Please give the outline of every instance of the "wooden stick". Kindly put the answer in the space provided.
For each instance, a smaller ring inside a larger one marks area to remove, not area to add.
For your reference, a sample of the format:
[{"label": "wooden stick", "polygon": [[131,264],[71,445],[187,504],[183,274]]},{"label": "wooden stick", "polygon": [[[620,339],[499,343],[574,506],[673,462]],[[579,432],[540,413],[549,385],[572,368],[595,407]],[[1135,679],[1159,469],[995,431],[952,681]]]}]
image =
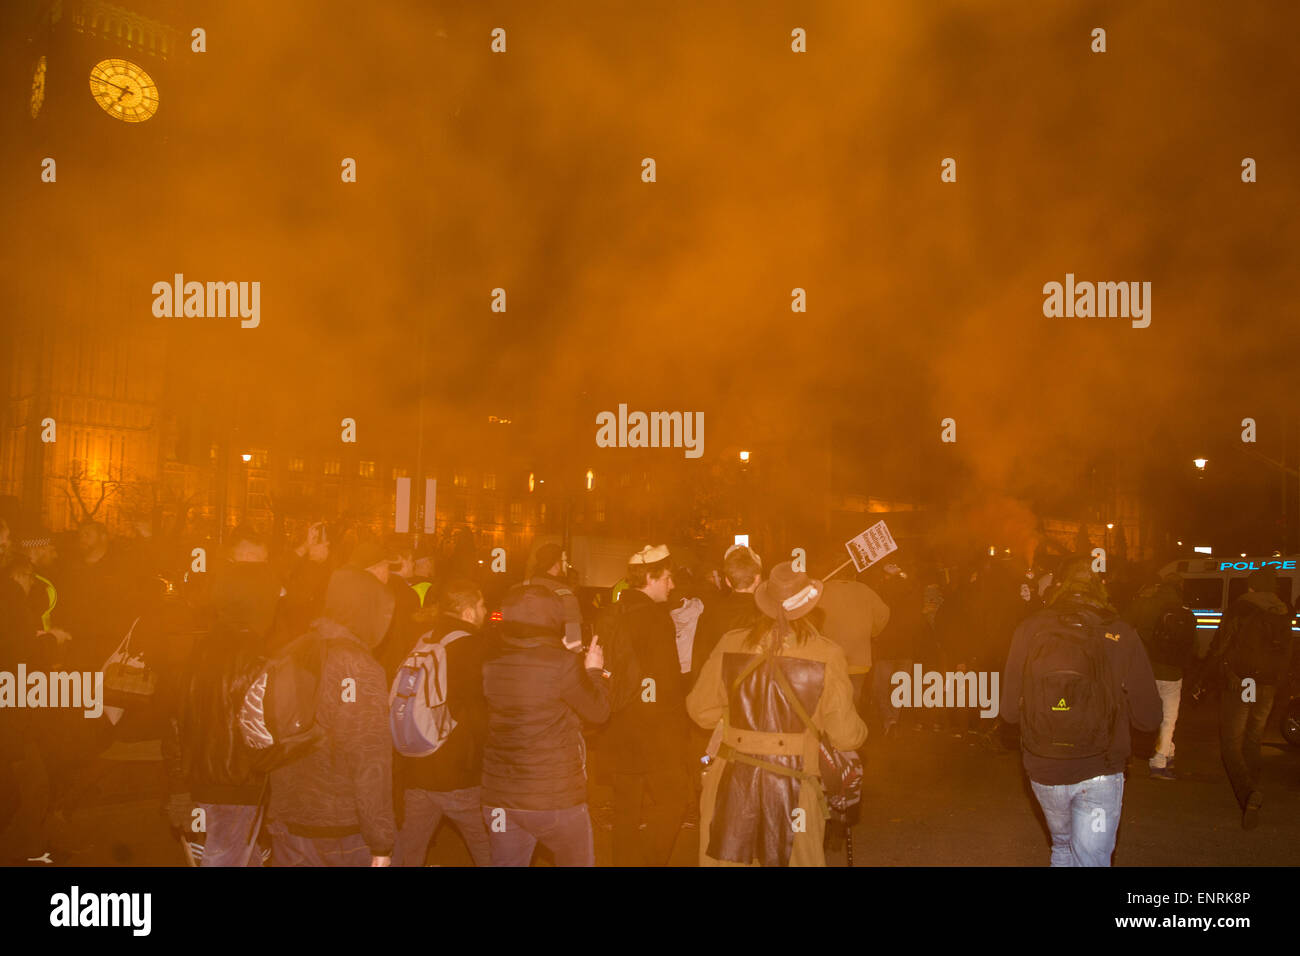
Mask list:
[{"label": "wooden stick", "polygon": [[824,576],[823,580],[828,580],[849,565],[853,563],[851,557],[838,566],[833,570]]}]

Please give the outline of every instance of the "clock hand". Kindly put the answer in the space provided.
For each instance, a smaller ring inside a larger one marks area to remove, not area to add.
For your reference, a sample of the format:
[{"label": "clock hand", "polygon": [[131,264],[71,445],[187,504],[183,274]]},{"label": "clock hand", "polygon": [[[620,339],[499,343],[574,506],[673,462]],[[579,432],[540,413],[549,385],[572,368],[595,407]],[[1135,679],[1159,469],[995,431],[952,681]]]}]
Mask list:
[{"label": "clock hand", "polygon": [[121,87],[111,83],[106,79],[92,76],[93,79],[102,84],[121,90],[125,90],[130,89],[127,87]]}]

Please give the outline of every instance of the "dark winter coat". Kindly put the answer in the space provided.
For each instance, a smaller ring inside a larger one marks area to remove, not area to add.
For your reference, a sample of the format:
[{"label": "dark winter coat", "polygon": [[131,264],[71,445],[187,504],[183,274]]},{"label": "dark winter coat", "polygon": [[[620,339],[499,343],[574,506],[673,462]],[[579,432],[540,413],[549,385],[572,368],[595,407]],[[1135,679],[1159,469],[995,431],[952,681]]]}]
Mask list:
[{"label": "dark winter coat", "polygon": [[313,623],[312,634],[325,643],[315,720],[325,732],[325,741],[306,755],[271,772],[270,820],[285,822],[291,833],[311,837],[340,837],[361,833],[373,856],[391,856],[396,833],[392,797],[392,740],[389,724],[388,685],[383,668],[371,655],[390,625],[394,603],[392,593],[367,572],[345,566],[331,576],[325,599],[325,615]]},{"label": "dark winter coat", "polygon": [[691,730],[684,705],[687,689],[677,653],[675,627],[668,604],[654,601],[639,589],[627,589],[615,607],[609,635],[601,637],[606,655],[606,669],[612,673],[611,714],[606,732],[617,773],[639,773],[669,769],[681,765]]},{"label": "dark winter coat", "polygon": [[699,620],[692,652],[691,675],[698,675],[722,636],[732,630],[749,628],[758,621],[759,612],[752,592],[732,591],[715,598],[706,598],[704,611]]},{"label": "dark winter coat", "polygon": [[583,658],[564,648],[559,628],[549,632],[524,624],[504,622],[498,643],[488,652],[483,667],[483,689],[487,707],[488,725],[483,757],[482,800],[484,807],[530,810],[560,810],[583,804],[587,799],[586,752],[580,722],[602,723],[609,717],[609,690],[599,670],[584,671]]}]

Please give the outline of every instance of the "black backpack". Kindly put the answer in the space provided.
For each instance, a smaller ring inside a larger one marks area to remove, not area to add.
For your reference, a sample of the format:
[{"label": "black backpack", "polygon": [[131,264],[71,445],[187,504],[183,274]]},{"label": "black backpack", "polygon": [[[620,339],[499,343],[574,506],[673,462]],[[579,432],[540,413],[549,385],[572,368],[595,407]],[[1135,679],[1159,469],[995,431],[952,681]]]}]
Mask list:
[{"label": "black backpack", "polygon": [[1101,626],[1070,622],[1066,619],[1054,622],[1031,640],[1024,665],[1021,707],[1021,740],[1026,751],[1043,757],[1067,759],[1093,756],[1107,752],[1112,741],[1119,712],[1113,689]]},{"label": "black backpack", "polygon": [[1185,663],[1193,648],[1195,638],[1196,624],[1195,618],[1187,608],[1180,606],[1168,609],[1158,617],[1153,627],[1150,648],[1150,658],[1155,662],[1180,666]]},{"label": "black backpack", "polygon": [[1270,685],[1278,683],[1286,666],[1289,643],[1291,639],[1291,615],[1274,613],[1256,606],[1244,616],[1239,625],[1228,653],[1228,664],[1238,677],[1254,679],[1257,684]]},{"label": "black backpack", "polygon": [[288,644],[282,653],[268,661],[251,683],[244,697],[238,719],[244,743],[254,752],[253,762],[255,769],[265,772],[287,764],[315,748],[325,736],[325,731],[316,721],[319,685],[325,657],[325,643],[316,633],[309,633]]}]

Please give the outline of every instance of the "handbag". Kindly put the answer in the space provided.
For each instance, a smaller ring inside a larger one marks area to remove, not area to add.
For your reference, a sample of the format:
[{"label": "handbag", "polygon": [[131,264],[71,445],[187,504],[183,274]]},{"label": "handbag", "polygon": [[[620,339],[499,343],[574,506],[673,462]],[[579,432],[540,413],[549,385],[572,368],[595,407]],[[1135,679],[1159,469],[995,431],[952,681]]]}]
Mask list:
[{"label": "handbag", "polygon": [[145,705],[151,702],[157,687],[157,675],[145,662],[141,654],[132,655],[130,647],[131,637],[140,619],[136,618],[122,642],[103,666],[105,706],[120,710]]}]

